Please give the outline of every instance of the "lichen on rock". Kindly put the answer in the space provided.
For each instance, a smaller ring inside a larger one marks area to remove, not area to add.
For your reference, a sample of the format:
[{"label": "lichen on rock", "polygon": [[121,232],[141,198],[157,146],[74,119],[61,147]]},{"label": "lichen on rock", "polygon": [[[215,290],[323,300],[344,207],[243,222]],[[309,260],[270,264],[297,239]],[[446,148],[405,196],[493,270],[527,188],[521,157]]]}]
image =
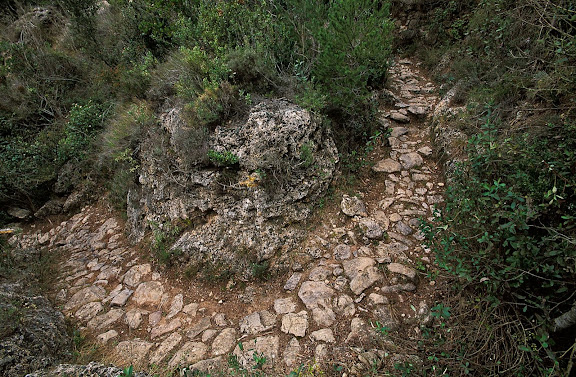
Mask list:
[{"label": "lichen on rock", "polygon": [[[311,204],[324,193],[334,175],[338,158],[338,152],[329,131],[314,119],[310,112],[283,100],[273,100],[260,103],[252,108],[245,122],[235,125],[219,125],[197,148],[210,151],[211,163],[206,160],[192,164],[185,154],[195,152],[182,149],[183,143],[176,138],[187,124],[177,117],[180,112],[171,110],[161,131],[152,132],[141,146],[141,162],[138,187],[129,193],[128,222],[130,233],[135,240],[141,240],[153,224],[186,222],[187,228],[171,246],[180,256],[180,263],[188,265],[194,270],[217,269],[224,266],[240,276],[247,277],[252,274],[251,266],[286,254],[305,235],[298,223],[309,217]],[[158,145],[165,145],[166,153],[158,153]]]}]

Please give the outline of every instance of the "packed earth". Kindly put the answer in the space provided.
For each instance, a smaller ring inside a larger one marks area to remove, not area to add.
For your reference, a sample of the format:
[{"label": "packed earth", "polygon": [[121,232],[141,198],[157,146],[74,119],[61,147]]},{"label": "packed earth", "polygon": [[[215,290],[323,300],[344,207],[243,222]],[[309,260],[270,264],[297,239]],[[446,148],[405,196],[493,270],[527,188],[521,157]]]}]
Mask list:
[{"label": "packed earth", "polygon": [[[308,236],[292,259],[291,268],[284,276],[275,276],[265,281],[197,281],[183,276],[151,259],[144,243],[132,245],[125,236],[125,222],[100,203],[86,206],[78,213],[54,227],[37,225],[14,241],[25,247],[40,246],[59,256],[57,287],[53,288],[57,303],[81,334],[99,346],[104,361],[122,367],[133,365],[136,369],[164,375],[164,371],[187,368],[210,372],[222,370],[235,360],[237,368],[258,369],[270,375],[285,375],[300,368],[337,370],[343,376],[363,375],[371,368],[380,368],[407,360],[417,364],[418,358],[386,339],[385,334],[398,331],[405,337],[417,336],[420,325],[431,321],[430,309],[434,304],[440,282],[423,273],[432,260],[420,229],[421,220],[431,218],[435,209],[444,201],[442,176],[430,138],[430,121],[439,98],[435,95],[436,89],[419,71],[419,64],[409,60],[397,60],[390,69],[389,88],[382,93],[381,121],[392,130],[390,135],[371,152],[372,170],[352,192],[338,193],[333,205],[326,205],[308,224]],[[60,366],[55,370],[63,373],[71,366]]]}]

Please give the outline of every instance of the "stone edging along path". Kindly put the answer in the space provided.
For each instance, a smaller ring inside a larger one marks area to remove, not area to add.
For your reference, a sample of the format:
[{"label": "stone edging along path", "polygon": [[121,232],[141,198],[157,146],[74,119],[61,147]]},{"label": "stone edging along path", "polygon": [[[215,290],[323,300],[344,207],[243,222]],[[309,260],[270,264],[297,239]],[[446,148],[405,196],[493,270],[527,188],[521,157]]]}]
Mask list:
[{"label": "stone edging along path", "polygon": [[278,287],[265,287],[259,291],[250,286],[240,295],[189,282],[185,283],[156,269],[124,237],[122,224],[105,210],[92,205],[48,231],[24,234],[19,241],[24,246],[42,246],[67,257],[60,265],[58,300],[64,313],[106,350],[107,360],[121,366],[134,365],[142,369],[187,366],[208,370],[225,366],[229,354],[235,355],[241,365],[251,368],[260,355],[266,358],[264,368],[272,375],[284,375],[300,366],[327,363],[344,365],[347,375],[359,375],[376,362],[384,367],[414,357],[379,338],[374,327],[393,331],[400,328],[407,336],[418,331],[418,324],[429,322],[435,282],[427,279],[416,267],[429,264],[431,258],[423,244],[423,236],[418,230],[420,218],[429,218],[434,205],[442,202],[443,185],[430,141],[430,117],[438,100],[434,93],[437,89],[421,75],[416,64],[408,60],[399,60],[391,69],[390,90],[385,92],[390,104],[382,109],[382,120],[392,128],[389,144],[373,167],[374,176],[359,197],[342,195],[339,218],[326,219],[305,243],[310,262],[303,265],[297,263]]}]

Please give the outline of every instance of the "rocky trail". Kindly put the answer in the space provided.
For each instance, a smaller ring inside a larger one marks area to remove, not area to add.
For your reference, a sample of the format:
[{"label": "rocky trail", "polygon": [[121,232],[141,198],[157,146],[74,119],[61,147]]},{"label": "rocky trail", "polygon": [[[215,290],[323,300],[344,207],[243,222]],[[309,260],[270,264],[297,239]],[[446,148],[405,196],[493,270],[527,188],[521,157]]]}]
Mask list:
[{"label": "rocky trail", "polygon": [[336,198],[339,205],[325,208],[321,224],[311,224],[310,234],[285,276],[267,281],[218,283],[188,280],[151,260],[147,248],[131,245],[124,236],[124,223],[101,205],[88,206],[69,219],[50,229],[32,229],[17,240],[24,246],[40,245],[61,256],[56,299],[62,310],[84,334],[102,349],[106,360],[122,367],[130,365],[164,375],[165,370],[189,366],[204,371],[216,370],[228,364],[229,355],[234,355],[241,366],[250,369],[258,363],[268,375],[285,375],[301,366],[309,368],[324,364],[326,370],[342,369],[339,375],[362,375],[375,366],[393,369],[393,364],[414,357],[406,350],[401,350],[379,333],[398,330],[406,337],[417,334],[419,324],[428,322],[439,282],[431,281],[424,272],[431,259],[419,230],[420,219],[431,217],[434,206],[442,202],[443,183],[439,165],[433,158],[429,122],[438,100],[435,87],[420,72],[417,64],[409,60],[398,60],[391,69],[390,90],[383,94],[390,103],[381,108],[382,120],[393,129],[386,146],[377,147],[369,156],[375,163],[369,176],[361,184],[355,196],[342,194]]}]

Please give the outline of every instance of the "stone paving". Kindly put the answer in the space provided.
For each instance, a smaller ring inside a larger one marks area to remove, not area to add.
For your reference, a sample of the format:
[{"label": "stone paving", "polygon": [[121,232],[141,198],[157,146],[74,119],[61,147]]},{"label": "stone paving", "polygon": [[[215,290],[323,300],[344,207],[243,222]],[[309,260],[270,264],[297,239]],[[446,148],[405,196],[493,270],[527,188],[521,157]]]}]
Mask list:
[{"label": "stone paving", "polygon": [[[335,225],[328,218],[323,228],[306,243],[311,262],[304,265],[296,263],[287,275],[281,296],[260,297],[260,310],[248,311],[236,321],[217,309],[221,303],[216,295],[198,295],[171,283],[170,279],[139,256],[143,253],[126,241],[121,224],[115,218],[108,218],[95,207],[89,207],[45,233],[36,233],[22,236],[23,245],[40,244],[67,256],[60,269],[61,289],[57,297],[65,314],[76,322],[82,331],[92,334],[119,363],[139,365],[144,368],[152,365],[173,367],[190,365],[203,370],[218,368],[226,363],[228,355],[235,355],[240,363],[248,367],[255,363],[254,353],[265,356],[268,364],[277,370],[291,371],[298,366],[340,357],[344,351],[361,364],[371,363],[381,350],[369,350],[372,327],[376,322],[392,330],[427,321],[430,304],[423,293],[433,285],[414,266],[431,263],[419,228],[420,218],[429,218],[435,204],[441,203],[443,186],[431,146],[427,121],[438,99],[434,94],[436,88],[420,76],[417,65],[407,60],[400,60],[391,68],[391,89],[383,94],[391,105],[382,107],[382,120],[391,127],[389,155],[373,164],[374,180],[381,182],[382,192],[341,197],[341,210],[346,222]],[[350,369],[350,375],[361,374],[359,367]]]}]

